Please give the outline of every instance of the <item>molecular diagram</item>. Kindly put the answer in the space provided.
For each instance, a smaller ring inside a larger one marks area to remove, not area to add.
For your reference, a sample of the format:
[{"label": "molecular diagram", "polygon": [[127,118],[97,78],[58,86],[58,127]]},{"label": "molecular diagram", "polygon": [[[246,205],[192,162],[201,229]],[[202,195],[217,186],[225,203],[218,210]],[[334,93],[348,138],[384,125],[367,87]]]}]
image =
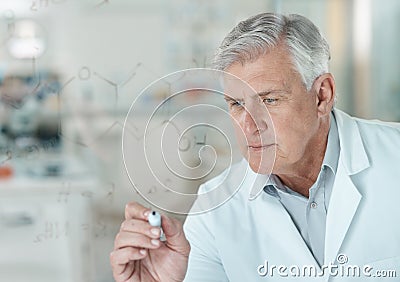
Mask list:
[{"label": "molecular diagram", "polygon": [[[143,65],[139,62],[128,75],[121,81],[115,82],[96,71],[92,71],[88,66],[82,66],[78,71],[76,75],[71,77],[62,85],[42,79],[42,75],[38,71],[36,58],[32,58],[32,88],[22,99],[18,100],[7,99],[7,93],[3,93],[2,98],[2,103],[17,110],[23,111],[26,100],[39,96],[43,96],[57,95],[58,108],[58,118],[59,122],[58,129],[58,134],[59,138],[86,147],[90,147],[103,138],[116,127],[123,128],[123,122],[118,120],[111,120],[109,124],[100,132],[95,136],[91,136],[85,141],[75,139],[63,130],[62,111],[64,107],[63,103],[65,102],[64,96],[68,95],[67,91],[70,85],[74,83],[85,82],[95,79],[95,83],[102,81],[112,87],[113,91],[107,95],[112,96],[113,112],[109,113],[111,117],[116,114],[117,107],[120,95],[121,89],[132,80]],[[46,152],[56,145],[57,140],[52,139],[45,142],[29,147],[21,153],[16,154],[11,150],[5,152],[5,156],[0,161],[0,166],[13,158],[31,158],[40,154]],[[205,145],[207,138],[205,134],[203,137],[194,136],[190,139],[185,135],[179,145],[179,150],[185,152],[197,145]],[[176,131],[179,137],[183,133],[174,122],[167,118],[170,114],[169,104],[165,104],[163,111],[166,118],[151,130],[157,130],[158,127],[172,126]],[[142,141],[144,136],[135,124],[128,122],[125,125],[125,130],[138,142]],[[165,84],[170,88],[170,82],[165,81]],[[107,114],[104,110],[101,114]],[[83,126],[83,131],[85,130],[85,126]],[[199,139],[203,140],[201,143]]]},{"label": "molecular diagram", "polygon": [[[111,80],[102,75],[95,71],[92,72],[88,66],[84,66],[80,68],[77,75],[72,77],[65,82],[58,93],[58,99],[59,109],[62,110],[63,108],[63,96],[67,95],[66,90],[68,89],[68,85],[72,84],[75,81],[87,81],[94,77],[100,80],[105,82],[113,88],[113,100],[114,115],[116,115],[117,108],[118,104],[118,100],[120,96],[120,89],[130,81],[133,79],[137,72],[137,70],[141,65],[141,63],[138,63],[133,70],[126,79],[118,83]],[[65,138],[70,141],[74,142],[77,144],[87,147],[95,143],[109,133],[114,127],[118,126],[122,128],[123,126],[122,122],[118,121],[113,121],[101,132],[96,136],[92,136],[88,142],[83,142],[75,140],[69,137],[63,130],[60,117],[60,123],[58,131],[61,138]],[[138,140],[141,137],[137,136]],[[93,94],[96,95],[96,93]]]},{"label": "molecular diagram", "polygon": [[[63,97],[66,93],[65,92],[69,85],[76,81],[88,81],[94,77],[105,82],[113,88],[113,94],[114,99],[113,104],[114,110],[114,114],[116,114],[117,107],[120,95],[121,88],[130,82],[141,68],[144,67],[142,63],[138,63],[127,77],[127,78],[120,82],[115,82],[95,71],[92,71],[87,65],[80,68],[76,76],[71,77],[66,81],[58,92],[58,98],[59,108],[62,109]],[[113,121],[96,136],[92,136],[88,142],[84,142],[72,139],[72,138],[64,133],[60,118],[59,132],[59,136],[82,146],[87,147],[93,145],[107,135],[113,128],[118,127],[123,128],[124,124],[120,121]],[[170,108],[168,103],[163,109],[163,114],[167,117],[151,130],[156,130],[160,127],[165,126],[169,124],[175,128],[178,135],[182,135],[181,131],[175,123],[167,118],[170,114]],[[143,133],[139,133],[139,130],[137,126],[128,122],[125,125],[125,130],[134,137],[135,141],[140,141],[144,138]],[[190,141],[185,137],[186,143],[182,141],[182,146],[180,146],[180,151],[187,151],[193,144],[197,145],[201,145],[197,140]],[[164,82],[168,87],[167,93],[169,93],[171,87],[170,82],[166,81]],[[205,135],[203,140],[206,140]]]},{"label": "molecular diagram", "polygon": [[19,99],[15,99],[13,93],[10,94],[6,92],[2,93],[1,98],[1,102],[13,108],[17,109],[21,109],[25,103],[27,99],[28,99],[41,91],[45,91],[47,93],[52,92],[54,93],[58,90],[49,84],[41,82],[40,74],[37,72],[36,59],[34,56],[31,60],[32,62],[32,73],[31,77],[32,77],[30,84],[30,89]]},{"label": "molecular diagram", "polygon": [[[62,4],[67,2],[69,0],[34,0],[31,2],[30,9],[31,11],[36,12],[44,8],[48,8],[49,6],[53,6]],[[98,8],[106,4],[108,4],[111,2],[108,0],[104,0],[94,5],[93,8]]]},{"label": "molecular diagram", "polygon": [[[189,131],[185,122],[191,122],[192,116],[190,110],[185,113],[189,118],[182,123],[182,118],[174,119],[181,102],[197,103],[201,93],[185,93],[180,96],[173,96],[177,89],[193,82],[192,78],[185,79],[186,72],[174,76],[172,80],[167,77],[160,78],[158,83],[161,87],[140,98],[141,108],[146,111],[156,104],[156,116],[147,120],[142,116],[124,119],[126,107],[141,95],[136,91],[127,92],[132,86],[138,73],[142,74],[146,67],[142,62],[133,65],[132,69],[117,79],[113,78],[104,71],[99,71],[89,65],[81,65],[73,75],[61,82],[60,76],[53,81],[39,70],[37,57],[32,57],[29,88],[20,99],[16,99],[5,91],[1,91],[1,104],[10,108],[16,112],[24,112],[26,107],[33,98],[42,101],[55,100],[56,106],[51,108],[55,113],[52,117],[57,124],[56,131],[57,137],[30,146],[21,151],[7,148],[1,152],[0,165],[4,165],[12,159],[32,159],[52,149],[61,141],[78,145],[94,150],[100,154],[104,154],[103,145],[108,143],[100,143],[103,139],[107,142],[112,141],[111,132],[115,129],[121,130],[131,138],[135,152],[153,140],[158,140],[160,132],[163,139],[164,134],[173,134],[173,138],[177,138],[175,155],[183,154],[184,158],[194,154],[198,156],[214,144],[215,135],[208,135],[215,128],[206,125],[193,127],[193,130]],[[178,173],[170,177],[163,175],[158,176],[159,180],[145,189],[145,194],[154,195],[162,193],[173,194],[171,187],[175,184]],[[32,12],[69,2],[66,0],[33,0],[29,8]],[[3,13],[3,21],[7,23],[8,33],[12,35],[15,17],[12,12]],[[58,195],[57,201],[61,204],[66,202],[71,192],[71,188],[67,185],[64,191]],[[199,68],[205,66],[206,60],[193,59],[191,64]],[[66,226],[61,223],[57,225],[48,223],[48,229],[54,229]],[[87,198],[95,197],[93,192],[87,191],[81,195]],[[108,0],[96,3],[96,8],[109,4]],[[168,167],[168,163],[164,159],[158,163]],[[107,197],[112,198],[113,191],[107,191]],[[165,142],[171,145],[175,140]],[[177,104],[174,99],[179,99]],[[171,173],[173,169],[168,168]],[[170,150],[171,146],[165,149]],[[109,135],[109,139],[104,138]]]},{"label": "molecular diagram", "polygon": [[12,36],[14,32],[15,15],[13,11],[11,10],[6,10],[2,12],[1,19],[4,23],[5,25],[3,29],[2,27],[2,35],[0,35],[5,37],[3,38],[1,38],[0,47],[4,45]]},{"label": "molecular diagram", "polygon": [[46,8],[50,5],[56,5],[61,4],[67,1],[68,0],[33,0],[30,7],[30,10],[35,12],[42,8]]},{"label": "molecular diagram", "polygon": [[[70,222],[67,220],[63,221],[57,220],[45,220],[44,225],[43,231],[35,235],[33,241],[35,243],[40,243],[44,242],[48,240],[53,240],[61,238],[68,237],[71,226]],[[94,224],[87,222],[80,223],[79,227],[84,231],[88,231],[92,230],[95,237],[103,237],[107,236],[107,227],[106,223],[101,220],[97,220]],[[69,201],[69,199],[73,192],[72,185],[70,182],[63,182],[62,184],[63,188],[57,195],[56,199],[57,203],[66,205]],[[101,196],[110,204],[113,202],[115,190],[115,183],[111,182],[108,186],[107,190]],[[89,190],[85,190],[80,193],[80,196],[89,200],[95,197],[95,193]]]}]

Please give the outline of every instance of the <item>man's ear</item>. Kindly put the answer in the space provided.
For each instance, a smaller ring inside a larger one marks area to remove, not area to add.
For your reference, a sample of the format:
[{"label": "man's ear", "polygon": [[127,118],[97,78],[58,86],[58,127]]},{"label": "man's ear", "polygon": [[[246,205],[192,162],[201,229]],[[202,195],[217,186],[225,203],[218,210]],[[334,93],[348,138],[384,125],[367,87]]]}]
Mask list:
[{"label": "man's ear", "polygon": [[335,96],[335,82],[332,74],[326,73],[320,76],[314,81],[313,88],[316,94],[316,103],[318,110],[319,115],[321,116],[330,114],[334,104]]}]

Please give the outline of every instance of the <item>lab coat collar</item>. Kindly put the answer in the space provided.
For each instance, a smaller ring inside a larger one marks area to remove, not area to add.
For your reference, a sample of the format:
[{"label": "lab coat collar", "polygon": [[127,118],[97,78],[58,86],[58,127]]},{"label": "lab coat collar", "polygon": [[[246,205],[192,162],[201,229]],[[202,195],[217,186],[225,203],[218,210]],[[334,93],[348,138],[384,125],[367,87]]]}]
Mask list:
[{"label": "lab coat collar", "polygon": [[360,172],[369,167],[370,163],[367,156],[356,120],[340,110],[334,109],[334,113],[337,121],[340,144],[341,149],[340,153],[338,166],[328,210],[327,215],[325,245],[325,264],[334,263],[337,258],[340,249],[345,238],[346,234],[355,215],[362,197],[360,193],[352,181],[351,176]]},{"label": "lab coat collar", "polygon": [[249,175],[252,179],[252,183],[250,188],[249,195],[248,199],[252,201],[259,197],[259,196],[263,190],[263,189],[271,180],[271,174],[259,174],[253,171],[247,161],[246,159],[245,161],[247,164],[247,168],[249,171]]},{"label": "lab coat collar", "polygon": [[340,143],[341,152],[343,164],[345,168],[348,175],[353,175],[365,169],[370,166],[370,163],[367,156],[361,137],[358,126],[354,118],[351,117],[347,114],[335,108],[334,108],[333,112],[335,116],[337,125]]},{"label": "lab coat collar", "polygon": [[[277,263],[281,257],[282,253],[290,254],[292,255],[292,260],[296,266],[312,266],[320,273],[321,268],[303,239],[290,216],[285,209],[275,197],[271,196],[266,193],[262,193],[260,196],[260,201],[256,201],[251,203],[254,213],[268,215],[266,222],[269,222],[268,235],[272,238],[279,238],[278,242],[273,240],[268,243],[271,244],[277,244],[281,245],[282,251],[281,253],[270,253],[271,259],[277,259]],[[324,279],[319,280],[314,280],[319,282]]]},{"label": "lab coat collar", "polygon": [[350,176],[346,171],[345,162],[346,157],[341,150],[337,172],[334,183],[327,213],[326,223],[324,264],[335,263],[346,234],[355,215],[362,197],[358,190],[353,183]]}]

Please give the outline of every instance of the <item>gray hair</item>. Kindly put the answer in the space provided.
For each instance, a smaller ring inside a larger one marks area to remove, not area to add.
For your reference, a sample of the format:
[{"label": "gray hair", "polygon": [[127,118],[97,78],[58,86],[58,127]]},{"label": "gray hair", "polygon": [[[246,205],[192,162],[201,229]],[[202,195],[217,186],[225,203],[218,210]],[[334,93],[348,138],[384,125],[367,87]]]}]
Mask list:
[{"label": "gray hair", "polygon": [[292,63],[301,76],[304,83],[309,92],[315,79],[322,74],[328,72],[328,63],[330,59],[329,45],[316,26],[308,19],[302,16],[294,14],[286,15],[271,13],[262,13],[240,22],[232,29],[222,42],[215,55],[213,63],[213,67],[218,70],[225,70],[234,63],[239,62],[242,64],[254,61],[281,42],[285,43],[292,57]]}]

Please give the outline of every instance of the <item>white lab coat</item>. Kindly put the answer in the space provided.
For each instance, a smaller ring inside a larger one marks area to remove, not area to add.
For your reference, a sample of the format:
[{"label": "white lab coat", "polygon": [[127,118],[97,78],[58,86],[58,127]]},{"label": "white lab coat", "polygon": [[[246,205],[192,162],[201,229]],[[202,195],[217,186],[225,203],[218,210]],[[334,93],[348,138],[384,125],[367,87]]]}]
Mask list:
[{"label": "white lab coat", "polygon": [[[357,265],[361,271],[359,278],[334,276],[327,275],[315,278],[303,277],[283,277],[277,274],[260,276],[256,269],[267,260],[269,265],[299,266],[310,265],[321,270],[286,211],[276,199],[262,192],[254,201],[248,201],[248,193],[252,187],[246,187],[246,183],[252,183],[247,175],[241,189],[228,202],[210,212],[199,215],[188,216],[185,225],[185,233],[192,247],[187,275],[185,281],[189,282],[230,281],[371,281],[400,281],[400,128],[396,128],[399,124],[356,119],[336,109],[334,111],[337,123],[340,143],[340,153],[338,167],[327,214],[325,246],[325,265],[333,264],[341,266]],[[371,275],[383,275],[376,270],[395,270],[397,278],[384,279],[375,277],[366,278],[362,273],[365,265],[369,265],[365,271]],[[243,167],[243,163],[233,167],[233,175],[239,175]],[[239,179],[228,179],[222,186],[228,187]],[[340,259],[348,259],[342,265],[335,260],[341,254]],[[201,187],[203,193],[215,179]]]}]

